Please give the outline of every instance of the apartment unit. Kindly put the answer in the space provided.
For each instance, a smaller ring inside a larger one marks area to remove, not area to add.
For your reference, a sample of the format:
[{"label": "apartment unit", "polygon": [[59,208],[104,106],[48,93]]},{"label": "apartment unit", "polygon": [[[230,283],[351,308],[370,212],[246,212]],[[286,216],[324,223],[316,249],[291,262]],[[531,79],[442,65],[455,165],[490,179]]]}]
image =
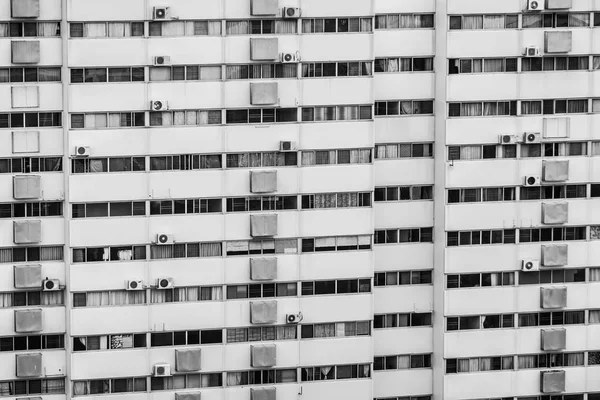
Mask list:
[{"label": "apartment unit", "polygon": [[350,400],[600,400],[600,378],[600,262],[600,141],[595,114],[600,112],[600,28],[600,4],[587,0],[201,0],[0,0],[0,397],[51,400],[82,398],[180,400],[268,400],[344,398]]}]

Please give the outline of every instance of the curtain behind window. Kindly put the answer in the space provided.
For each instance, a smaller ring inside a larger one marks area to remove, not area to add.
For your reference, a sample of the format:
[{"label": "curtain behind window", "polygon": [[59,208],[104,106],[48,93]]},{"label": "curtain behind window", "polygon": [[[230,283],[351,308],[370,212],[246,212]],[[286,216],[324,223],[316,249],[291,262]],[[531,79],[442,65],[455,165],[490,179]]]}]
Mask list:
[{"label": "curtain behind window", "polygon": [[88,23],[84,24],[84,37],[106,37],[107,35],[106,28],[106,24],[104,23]]},{"label": "curtain behind window", "polygon": [[484,15],[483,18],[483,29],[504,29],[505,25],[505,19],[504,15]]}]

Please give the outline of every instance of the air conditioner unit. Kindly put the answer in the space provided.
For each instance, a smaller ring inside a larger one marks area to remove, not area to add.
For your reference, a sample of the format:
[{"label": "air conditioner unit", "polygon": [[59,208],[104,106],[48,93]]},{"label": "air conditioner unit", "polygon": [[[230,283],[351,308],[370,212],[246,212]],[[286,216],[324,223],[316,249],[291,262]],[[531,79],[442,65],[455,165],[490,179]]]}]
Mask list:
[{"label": "air conditioner unit", "polygon": [[127,281],[126,290],[144,290],[143,281],[140,280],[137,280],[133,281]]},{"label": "air conditioner unit", "polygon": [[535,46],[529,46],[525,48],[525,57],[541,57],[542,55],[539,47]]},{"label": "air conditioner unit", "polygon": [[287,314],[286,317],[286,323],[289,324],[298,324],[303,318],[300,312],[297,314]]},{"label": "air conditioner unit", "polygon": [[499,143],[502,144],[514,144],[518,142],[518,137],[515,135],[499,135]]},{"label": "air conditioner unit", "polygon": [[540,261],[538,260],[529,259],[525,259],[523,260],[522,261],[522,271],[530,271],[528,272],[535,271],[539,271],[540,269]]},{"label": "air conditioner unit", "polygon": [[152,371],[152,376],[155,377],[166,377],[171,375],[171,366],[167,363],[160,363],[154,365]]},{"label": "air conditioner unit", "polygon": [[538,176],[526,176],[524,179],[524,186],[539,186],[541,181],[540,177]]},{"label": "air conditioner unit", "polygon": [[152,100],[150,103],[150,107],[152,111],[163,111],[168,110],[168,102],[163,100]]},{"label": "air conditioner unit", "polygon": [[543,11],[545,7],[544,6],[544,1],[546,0],[528,0],[527,11]]},{"label": "air conditioner unit", "polygon": [[293,141],[280,141],[280,151],[284,152],[289,151],[295,151],[296,149],[296,143]]},{"label": "air conditioner unit", "polygon": [[60,281],[57,279],[46,279],[43,281],[42,290],[45,291],[56,291],[60,290]]},{"label": "air conditioner unit", "polygon": [[153,19],[156,20],[164,20],[168,18],[169,11],[169,7],[162,6],[158,6],[153,8]]},{"label": "air conditioner unit", "polygon": [[173,287],[174,286],[174,282],[172,278],[162,277],[161,278],[157,278],[156,283],[157,290],[158,289],[168,289]]},{"label": "air conditioner unit", "polygon": [[282,53],[280,56],[280,61],[283,63],[297,63],[300,59],[298,53]]},{"label": "air conditioner unit", "polygon": [[540,143],[541,143],[541,135],[540,133],[536,133],[526,132],[523,137],[523,142],[527,144]]},{"label": "air conditioner unit", "polygon": [[90,147],[88,146],[76,146],[75,149],[75,156],[80,157],[86,157],[90,155]]},{"label": "air conditioner unit", "polygon": [[172,244],[174,243],[174,239],[173,235],[165,233],[158,233],[156,237],[156,244]]},{"label": "air conditioner unit", "polygon": [[299,18],[301,14],[300,10],[299,8],[291,7],[284,7],[283,10],[283,18]]},{"label": "air conditioner unit", "polygon": [[153,59],[153,65],[156,66],[165,66],[170,65],[171,62],[170,57],[171,56],[155,56]]}]

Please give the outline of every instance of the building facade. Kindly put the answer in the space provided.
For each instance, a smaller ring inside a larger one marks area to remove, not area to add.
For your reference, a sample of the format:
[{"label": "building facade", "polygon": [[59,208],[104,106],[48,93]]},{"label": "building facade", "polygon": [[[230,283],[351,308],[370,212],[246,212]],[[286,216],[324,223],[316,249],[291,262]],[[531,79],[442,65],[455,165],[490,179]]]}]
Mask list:
[{"label": "building facade", "polygon": [[285,399],[412,400],[600,400],[600,294],[600,202],[600,134],[596,115],[600,110],[600,5],[591,0],[202,0],[0,0],[0,397],[57,400],[88,397],[168,400]]}]

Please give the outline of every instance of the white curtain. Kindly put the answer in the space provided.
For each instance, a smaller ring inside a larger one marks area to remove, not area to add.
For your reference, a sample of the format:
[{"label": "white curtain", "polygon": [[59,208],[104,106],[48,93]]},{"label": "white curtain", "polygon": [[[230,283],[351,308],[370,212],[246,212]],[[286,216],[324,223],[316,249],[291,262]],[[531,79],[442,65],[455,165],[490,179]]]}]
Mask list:
[{"label": "white curtain", "polygon": [[589,268],[589,281],[593,281],[595,282],[600,281],[600,268],[596,268]]},{"label": "white curtain", "polygon": [[9,35],[9,24],[7,23],[0,23],[0,37],[8,37]]},{"label": "white curtain", "polygon": [[106,23],[87,23],[85,24],[84,25],[84,37],[106,37],[107,33],[106,30]]},{"label": "white curtain", "polygon": [[462,17],[462,29],[483,29],[483,17],[480,15],[466,15]]},{"label": "white curtain", "polygon": [[58,22],[39,22],[38,25],[38,36],[41,37],[52,37],[59,36],[60,28],[60,23]]},{"label": "white curtain", "polygon": [[227,21],[226,24],[226,34],[229,35],[233,35],[248,34],[248,21]]},{"label": "white curtain", "polygon": [[536,368],[536,360],[537,356],[535,355],[526,355],[522,356],[518,356],[518,369],[525,369]]},{"label": "white curtain", "polygon": [[162,22],[162,36],[185,36],[185,22],[181,21],[172,21],[168,22]]},{"label": "white curtain", "polygon": [[483,18],[483,29],[504,29],[505,23],[504,15],[484,15]]},{"label": "white curtain", "polygon": [[276,20],[275,23],[275,33],[278,34],[293,34],[297,33],[297,24],[296,20],[292,19],[288,19],[290,20]]},{"label": "white curtain", "polygon": [[109,22],[108,25],[108,36],[111,37],[129,37],[130,35],[130,27],[129,23],[113,22]]},{"label": "white curtain", "polygon": [[109,292],[107,291],[101,291],[99,292],[88,292],[87,295],[87,301],[86,303],[88,307],[99,306],[106,306],[110,305],[109,298],[110,300]]},{"label": "white curtain", "polygon": [[589,323],[592,324],[600,323],[600,310],[590,310],[589,313]]},{"label": "white curtain", "polygon": [[12,307],[13,304],[12,299],[12,293],[0,293],[0,307]]},{"label": "white curtain", "polygon": [[221,72],[221,67],[219,66],[201,66],[200,69],[200,80],[220,80],[222,79]]},{"label": "white curtain", "polygon": [[460,151],[460,159],[462,160],[466,160],[481,159],[482,157],[482,147],[480,146],[461,146]]},{"label": "white curtain", "polygon": [[171,68],[169,67],[151,67],[150,70],[150,81],[169,81],[171,78]]},{"label": "white curtain", "polygon": [[208,35],[211,36],[220,36],[221,34],[221,21],[208,21]]}]

